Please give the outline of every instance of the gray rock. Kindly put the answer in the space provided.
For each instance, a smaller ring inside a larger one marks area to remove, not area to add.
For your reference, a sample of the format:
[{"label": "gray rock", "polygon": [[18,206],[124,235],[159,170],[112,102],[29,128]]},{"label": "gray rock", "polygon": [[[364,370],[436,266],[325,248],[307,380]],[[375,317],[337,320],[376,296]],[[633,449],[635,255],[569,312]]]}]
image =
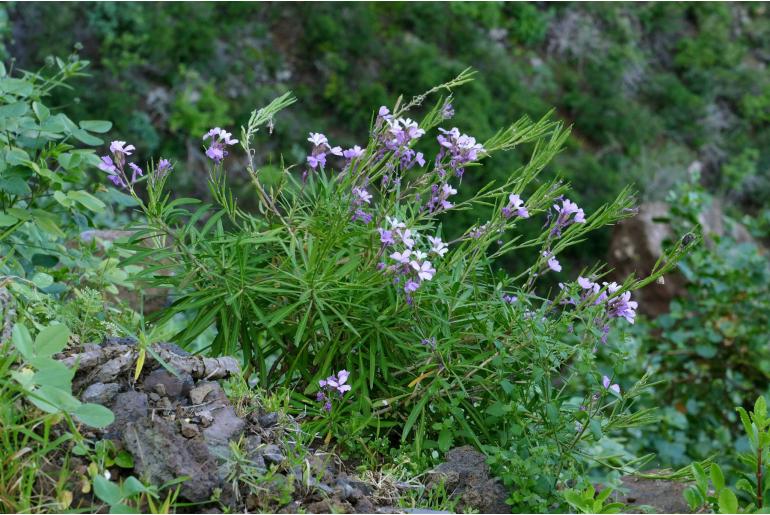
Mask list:
[{"label": "gray rock", "polygon": [[[665,480],[642,478],[631,476],[624,476],[620,478],[624,489],[627,493],[615,492],[611,495],[614,500],[627,504],[628,508],[623,510],[629,513],[648,513],[643,507],[650,506],[658,513],[691,513],[689,506],[684,499],[683,493],[689,483]],[[647,471],[647,473],[654,473],[657,471]]]},{"label": "gray rock", "polygon": [[188,440],[179,434],[175,425],[160,418],[151,421],[146,418],[126,424],[122,437],[122,441],[125,447],[134,457],[135,471],[138,476],[144,477],[153,484],[161,484],[183,476],[189,476],[188,480],[181,483],[180,497],[193,502],[201,502],[209,499],[216,488],[221,488],[222,484],[218,473],[217,460],[209,451],[204,442],[198,439]]},{"label": "gray rock", "polygon": [[105,437],[113,439],[120,439],[127,423],[147,418],[149,414],[149,406],[147,394],[131,390],[116,395],[113,400],[111,406],[107,406],[114,412],[115,419],[111,425],[105,430]]},{"label": "gray rock", "polygon": [[279,465],[285,461],[286,459],[278,446],[273,444],[268,444],[270,445],[265,446],[262,452],[262,456],[264,457],[266,463],[271,464],[275,464]]},{"label": "gray rock", "polygon": [[263,428],[269,428],[275,426],[277,423],[280,415],[276,412],[267,413],[259,416],[258,421],[259,425]]},{"label": "gray rock", "polygon": [[85,403],[94,403],[102,405],[106,405],[120,392],[120,385],[116,383],[106,383],[97,382],[88,386],[81,396],[81,400]]},{"label": "gray rock", "polygon": [[199,435],[200,431],[197,425],[185,422],[183,422],[180,427],[180,430],[183,436],[187,438],[193,438]]},{"label": "gray rock", "polygon": [[491,478],[489,467],[486,463],[486,456],[471,446],[465,446],[449,450],[445,457],[446,461],[434,469],[429,475],[428,488],[437,486],[442,480],[447,491],[460,497],[458,509],[463,510],[469,508],[475,509],[482,513],[511,513],[511,507],[505,502],[508,497],[507,491],[495,478]]},{"label": "gray rock", "polygon": [[181,373],[177,376],[162,368],[155,369],[145,378],[143,383],[145,390],[154,391],[160,395],[164,395],[173,398],[181,398],[187,396],[190,392],[194,384],[192,376],[187,373]]}]

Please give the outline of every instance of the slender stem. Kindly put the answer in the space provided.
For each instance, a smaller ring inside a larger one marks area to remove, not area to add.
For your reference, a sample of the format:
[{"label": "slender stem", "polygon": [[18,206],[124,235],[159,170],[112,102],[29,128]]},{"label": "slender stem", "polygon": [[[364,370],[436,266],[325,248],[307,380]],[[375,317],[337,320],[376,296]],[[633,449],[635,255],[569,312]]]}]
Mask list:
[{"label": "slender stem", "polygon": [[762,459],[763,447],[760,445],[758,445],[757,456],[757,468],[756,472],[757,490],[757,505],[760,510],[763,506],[763,482]]}]

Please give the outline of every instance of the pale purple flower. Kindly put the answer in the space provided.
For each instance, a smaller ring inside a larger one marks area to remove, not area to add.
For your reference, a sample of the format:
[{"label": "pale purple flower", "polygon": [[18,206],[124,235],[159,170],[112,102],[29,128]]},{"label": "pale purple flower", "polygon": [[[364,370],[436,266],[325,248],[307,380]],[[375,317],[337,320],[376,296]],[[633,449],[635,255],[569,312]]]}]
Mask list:
[{"label": "pale purple flower", "polygon": [[555,272],[560,272],[562,269],[561,265],[556,257],[552,254],[548,252],[543,252],[543,256],[547,258],[547,264],[550,269]]},{"label": "pale purple flower", "polygon": [[114,175],[118,173],[118,169],[110,156],[101,156],[101,161],[98,166],[98,168],[106,172],[111,175]]},{"label": "pale purple flower", "polygon": [[364,149],[357,145],[349,149],[343,151],[343,157],[347,159],[353,159],[362,156],[364,153]]},{"label": "pale purple flower", "polygon": [[[440,164],[445,155],[449,155],[449,161],[448,166],[458,177],[462,177],[465,165],[477,160],[484,151],[484,147],[472,137],[461,133],[458,128],[455,127],[449,130],[439,128],[441,134],[436,138],[442,148],[435,161]],[[445,173],[443,165],[439,164],[438,169],[440,176]]]},{"label": "pale purple flower", "polygon": [[583,289],[593,289],[595,285],[595,283],[589,279],[581,276],[579,276],[577,280],[579,286]]},{"label": "pale purple flower", "polygon": [[409,279],[406,283],[404,289],[407,294],[409,293],[413,293],[415,291],[419,288],[419,283],[411,279]]},{"label": "pale purple flower", "polygon": [[392,231],[381,228],[377,228],[380,234],[380,240],[383,245],[395,245],[395,240],[394,240]]},{"label": "pale purple flower", "polygon": [[415,241],[413,237],[414,235],[412,231],[408,229],[397,229],[397,233],[404,244],[410,249],[414,246]]},{"label": "pale purple flower", "polygon": [[516,215],[522,218],[529,218],[529,213],[526,207],[524,207],[524,203],[522,199],[516,194],[509,194],[509,201],[508,205],[503,208],[503,215],[505,218],[509,218],[515,214]]},{"label": "pale purple flower", "polygon": [[334,146],[336,147],[331,147],[329,150],[330,153],[337,156],[343,156],[343,152],[340,146]]},{"label": "pale purple flower", "polygon": [[446,102],[442,108],[442,118],[445,120],[451,119],[455,114],[455,111],[451,103],[447,102]]},{"label": "pale purple flower", "polygon": [[611,298],[607,303],[608,315],[612,318],[619,318],[621,317],[631,324],[635,323],[636,310],[638,306],[638,302],[630,300],[631,294],[628,290],[616,297]]},{"label": "pale purple flower", "polygon": [[238,143],[238,140],[232,138],[230,133],[218,127],[215,127],[207,132],[202,138],[204,141],[211,138],[210,146],[205,151],[206,156],[217,164],[219,164],[228,154],[226,147],[234,145]]},{"label": "pale purple flower", "polygon": [[428,236],[428,239],[432,246],[431,251],[438,255],[442,257],[448,252],[448,248],[446,243],[442,241],[441,237],[434,237]]},{"label": "pale purple flower", "polygon": [[351,219],[353,221],[359,220],[366,224],[370,223],[372,219],[372,215],[366,212],[361,209],[356,209]]},{"label": "pale purple flower", "polygon": [[136,149],[133,145],[126,145],[126,141],[112,141],[110,147],[110,152],[116,154],[120,153],[126,155],[132,155],[132,151]]},{"label": "pale purple flower", "polygon": [[502,297],[503,301],[509,304],[513,304],[517,302],[519,297],[511,295],[505,294]]},{"label": "pale purple flower", "polygon": [[368,193],[368,192],[365,188],[355,187],[352,190],[353,194],[357,197],[359,201],[369,204],[372,198],[372,195]]},{"label": "pale purple flower", "polygon": [[426,160],[425,162],[424,156],[422,152],[417,152],[415,158],[415,162],[421,167],[425,166]]},{"label": "pale purple flower", "polygon": [[411,256],[411,250],[406,249],[402,252],[395,252],[390,255],[390,258],[402,264],[408,264]]},{"label": "pale purple flower", "polygon": [[573,223],[585,223],[586,221],[584,211],[573,202],[568,199],[564,199],[561,206],[554,204],[553,207],[558,215],[551,233],[553,235],[560,235],[562,230]]},{"label": "pale purple flower", "polygon": [[328,140],[324,134],[320,133],[316,133],[310,132],[307,141],[311,142],[316,147],[329,147]]},{"label": "pale purple flower", "polygon": [[436,271],[433,267],[430,261],[425,260],[421,265],[415,261],[411,261],[410,266],[417,271],[418,278],[421,280],[431,280],[433,277]]},{"label": "pale purple flower", "polygon": [[326,161],[326,153],[321,153],[317,155],[308,155],[307,158],[308,165],[313,169],[319,168],[324,168]]},{"label": "pale purple flower", "polygon": [[141,168],[137,165],[134,163],[129,163],[129,166],[132,170],[132,177],[131,181],[132,183],[136,182],[137,178],[137,176],[143,176],[143,172]]},{"label": "pale purple flower", "polygon": [[412,257],[419,261],[424,260],[427,256],[427,254],[419,250],[415,250],[412,254]]},{"label": "pale purple flower", "polygon": [[620,395],[621,390],[619,385],[617,384],[611,384],[611,381],[609,377],[605,375],[602,379],[602,384],[605,389],[609,391],[611,391],[618,395]]},{"label": "pale purple flower", "polygon": [[406,228],[406,227],[405,223],[399,221],[397,218],[388,216],[387,219],[388,223],[390,224],[393,229],[402,229]]}]

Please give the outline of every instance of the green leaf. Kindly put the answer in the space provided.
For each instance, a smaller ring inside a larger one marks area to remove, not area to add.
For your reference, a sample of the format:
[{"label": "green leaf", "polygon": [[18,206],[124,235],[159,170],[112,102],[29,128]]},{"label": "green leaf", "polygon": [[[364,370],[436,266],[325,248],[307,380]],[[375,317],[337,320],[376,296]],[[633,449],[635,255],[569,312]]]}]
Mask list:
[{"label": "green leaf", "polygon": [[708,490],[708,479],[702,467],[698,462],[694,462],[691,467],[697,484],[699,489],[704,495]]},{"label": "green leaf", "polygon": [[53,193],[53,198],[63,206],[63,207],[68,208],[72,207],[74,201],[70,198],[63,192],[58,190]]},{"label": "green leaf", "polygon": [[596,419],[592,419],[589,425],[589,429],[596,441],[601,440],[602,436],[602,432],[601,425],[600,421]]},{"label": "green leaf", "polygon": [[100,474],[93,479],[93,489],[96,496],[104,502],[110,505],[117,505],[122,501],[122,497],[120,487],[116,484],[111,482]]},{"label": "green leaf", "polygon": [[711,480],[717,493],[719,493],[725,486],[725,481],[724,476],[720,468],[716,463],[712,463],[710,470]]},{"label": "green leaf", "polygon": [[70,369],[62,363],[51,358],[45,357],[35,357],[28,363],[37,370],[33,377],[33,384],[41,386],[49,386],[66,391],[71,390],[71,382],[75,372],[74,369]]},{"label": "green leaf", "polygon": [[48,287],[53,284],[54,280],[52,276],[46,273],[42,272],[38,272],[34,274],[31,280],[38,288],[43,289]]},{"label": "green leaf", "polygon": [[702,495],[700,491],[696,488],[691,486],[684,490],[683,495],[691,510],[691,511],[695,511],[705,503],[705,500]]},{"label": "green leaf", "polygon": [[37,117],[40,122],[44,122],[50,115],[50,110],[45,106],[39,102],[35,101],[32,104],[33,111]]},{"label": "green leaf", "polygon": [[25,326],[21,323],[17,323],[13,328],[12,335],[13,344],[23,357],[28,361],[34,357],[33,346],[33,341],[29,332]]},{"label": "green leaf", "polygon": [[767,409],[765,400],[763,396],[759,396],[756,401],[754,407],[754,411],[753,411],[755,423],[760,429],[764,428],[767,415]]},{"label": "green leaf", "polygon": [[28,111],[28,106],[26,102],[16,102],[0,106],[0,119],[14,117],[19,117],[24,115]]},{"label": "green leaf", "polygon": [[96,146],[103,144],[103,140],[94,136],[93,136],[84,130],[76,128],[71,132],[72,136],[81,142],[87,145]]},{"label": "green leaf", "polygon": [[119,504],[112,505],[110,509],[110,514],[133,514],[140,513],[138,509],[127,505],[122,503],[117,503]]},{"label": "green leaf", "polygon": [[97,404],[87,403],[83,404],[73,411],[73,415],[83,423],[92,427],[99,428],[103,428],[109,426],[114,420],[114,413],[105,407]]},{"label": "green leaf", "polygon": [[34,350],[35,354],[39,356],[50,356],[62,351],[66,347],[70,334],[69,328],[62,324],[49,326],[40,331],[35,339]]},{"label": "green leaf", "polygon": [[99,213],[105,209],[105,203],[84,190],[73,190],[68,193],[68,197],[78,202],[91,211]]},{"label": "green leaf", "polygon": [[3,213],[0,212],[0,227],[8,227],[13,225],[17,223],[19,219],[9,214]]},{"label": "green leaf", "polygon": [[48,413],[71,412],[81,405],[80,401],[73,397],[69,392],[59,388],[47,385],[44,385],[31,392],[27,399],[40,409]]},{"label": "green leaf", "polygon": [[12,195],[19,196],[24,196],[29,195],[31,191],[26,181],[18,176],[10,176],[6,177],[0,178],[0,190],[4,191]]},{"label": "green leaf", "polygon": [[148,492],[147,487],[143,484],[136,478],[134,476],[130,476],[122,483],[122,492],[124,497],[129,497],[141,493]]},{"label": "green leaf", "polygon": [[451,446],[453,439],[452,432],[448,429],[444,429],[440,431],[438,438],[439,449],[443,452],[448,451]]},{"label": "green leaf", "polygon": [[115,457],[115,464],[120,467],[130,469],[134,467],[134,461],[132,455],[128,452],[122,449]]},{"label": "green leaf", "polygon": [[85,130],[92,132],[99,133],[105,133],[109,131],[112,127],[112,123],[108,121],[94,120],[84,120],[79,123],[80,127]]},{"label": "green leaf", "polygon": [[727,514],[733,514],[738,513],[738,502],[737,498],[733,492],[729,488],[724,488],[719,495],[718,501],[720,513]]}]

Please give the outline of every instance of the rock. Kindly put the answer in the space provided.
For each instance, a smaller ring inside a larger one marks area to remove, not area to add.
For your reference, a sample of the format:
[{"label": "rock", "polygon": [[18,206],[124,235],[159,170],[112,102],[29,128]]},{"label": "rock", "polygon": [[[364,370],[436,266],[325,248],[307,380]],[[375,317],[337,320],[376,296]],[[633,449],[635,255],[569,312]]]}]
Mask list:
[{"label": "rock", "polygon": [[372,502],[366,497],[360,497],[355,504],[355,509],[357,513],[375,513],[376,508]]},{"label": "rock", "polygon": [[200,431],[197,425],[191,423],[183,422],[180,427],[180,430],[183,436],[187,438],[193,438],[199,435]]},{"label": "rock", "polygon": [[195,388],[191,389],[190,394],[190,398],[191,402],[195,405],[199,405],[204,403],[207,396],[211,392],[215,389],[215,383],[207,382],[200,382]]},{"label": "rock", "polygon": [[154,370],[144,379],[143,383],[145,390],[154,391],[160,395],[178,399],[188,395],[194,384],[192,376],[188,373],[182,372],[177,376],[162,367]]},{"label": "rock", "polygon": [[148,396],[143,393],[135,391],[127,391],[116,395],[113,400],[112,404],[108,407],[113,411],[115,418],[113,422],[105,431],[105,437],[120,440],[126,425],[130,422],[147,418],[149,414],[149,409]]},{"label": "rock", "polygon": [[[638,277],[648,276],[658,259],[663,255],[664,243],[668,241],[675,245],[683,235],[675,235],[668,223],[669,213],[668,204],[661,202],[651,202],[640,205],[637,215],[619,222],[614,228],[609,250],[608,263],[614,270],[608,280],[622,281],[633,272]],[[686,282],[683,276],[675,271],[665,276],[663,284],[653,282],[633,295],[639,302],[639,312],[649,316],[655,316],[668,312],[669,304],[672,299],[686,294]],[[738,223],[726,229],[724,216],[720,202],[715,201],[699,218],[707,244],[711,241],[708,236],[729,236],[739,242],[753,241],[747,230]]]},{"label": "rock", "polygon": [[81,400],[85,403],[94,403],[102,405],[106,405],[117,395],[120,390],[120,385],[116,383],[106,383],[96,382],[87,387],[81,396]]},{"label": "rock", "polygon": [[210,426],[213,422],[214,418],[212,414],[209,410],[203,410],[197,413],[197,415],[199,418],[201,426],[205,428]]},{"label": "rock", "polygon": [[683,492],[689,484],[668,480],[649,479],[630,476],[622,476],[621,480],[623,489],[627,489],[627,493],[616,492],[612,494],[614,498],[629,505],[628,513],[648,513],[642,506],[650,506],[655,509],[655,513],[691,513],[688,505],[683,496]]},{"label": "rock", "polygon": [[486,456],[471,446],[464,446],[448,451],[445,457],[446,461],[429,473],[428,488],[436,487],[442,480],[448,493],[459,496],[458,510],[474,509],[482,513],[511,513],[511,507],[505,502],[508,497],[507,491],[495,478],[491,478],[489,467],[486,463]]},{"label": "rock", "polygon": [[180,497],[192,502],[201,502],[209,499],[216,489],[222,486],[218,472],[216,459],[209,451],[204,442],[198,439],[188,440],[179,434],[174,424],[157,417],[153,422],[146,418],[141,420],[128,422],[123,433],[122,440],[125,447],[133,456],[137,476],[145,478],[153,484],[162,484],[182,476],[189,476],[188,480],[181,483]]},{"label": "rock", "polygon": [[285,461],[285,457],[278,446],[273,444],[268,444],[270,445],[265,446],[262,452],[262,456],[264,457],[266,463],[279,465]]},{"label": "rock", "polygon": [[259,416],[258,421],[259,425],[263,428],[269,428],[275,426],[277,423],[280,415],[276,412],[267,413]]},{"label": "rock", "polygon": [[353,508],[348,502],[331,499],[325,499],[320,501],[314,502],[307,505],[306,508],[309,513],[355,513]]}]

